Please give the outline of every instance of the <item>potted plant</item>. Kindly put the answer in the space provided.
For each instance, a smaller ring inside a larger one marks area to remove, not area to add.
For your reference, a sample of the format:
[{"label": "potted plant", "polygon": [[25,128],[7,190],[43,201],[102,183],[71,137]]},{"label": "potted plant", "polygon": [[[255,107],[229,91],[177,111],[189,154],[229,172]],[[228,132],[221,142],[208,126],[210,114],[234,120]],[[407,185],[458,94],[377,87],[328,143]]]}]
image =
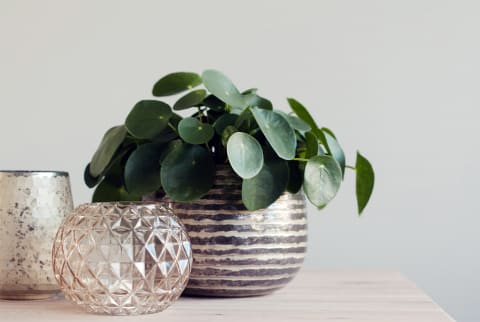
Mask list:
[{"label": "potted plant", "polygon": [[[86,169],[84,179],[88,187],[96,187],[92,201],[107,201],[153,199],[168,202],[186,226],[192,241],[194,264],[187,293],[201,295],[232,296],[244,296],[265,294],[283,286],[294,276],[302,264],[306,248],[306,207],[304,195],[318,209],[324,208],[336,195],[347,169],[356,171],[356,195],[359,215],[363,211],[369,200],[374,186],[374,173],[370,162],[358,151],[354,166],[347,165],[344,153],[334,133],[327,128],[319,126],[304,106],[292,97],[287,100],[292,112],[288,113],[275,109],[269,100],[258,95],[256,88],[240,92],[226,76],[215,70],[206,70],[200,75],[188,72],[179,72],[165,75],[153,86],[153,96],[162,97],[189,92],[175,100],[173,107],[161,100],[143,100],[137,103],[128,115],[124,125],[115,126],[107,131]],[[176,113],[176,111],[192,110],[187,118]]]}]

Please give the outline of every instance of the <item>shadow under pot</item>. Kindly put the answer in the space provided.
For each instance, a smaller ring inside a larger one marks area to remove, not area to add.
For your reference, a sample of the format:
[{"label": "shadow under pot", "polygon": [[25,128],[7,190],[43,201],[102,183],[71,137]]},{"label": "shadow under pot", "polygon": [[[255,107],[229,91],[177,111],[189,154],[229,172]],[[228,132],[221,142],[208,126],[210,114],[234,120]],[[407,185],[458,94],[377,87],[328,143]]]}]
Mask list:
[{"label": "shadow under pot", "polygon": [[305,196],[301,193],[294,194],[286,193],[266,209],[250,211],[243,206],[241,195],[241,180],[228,166],[217,166],[216,176],[213,188],[202,198],[196,201],[187,203],[175,202],[159,194],[147,196],[147,200],[159,200],[168,203],[187,229],[191,241],[193,254],[193,265],[190,279],[184,294],[197,296],[234,297],[256,296],[268,294],[283,287],[292,280],[302,266],[306,252],[307,240],[307,218]]}]

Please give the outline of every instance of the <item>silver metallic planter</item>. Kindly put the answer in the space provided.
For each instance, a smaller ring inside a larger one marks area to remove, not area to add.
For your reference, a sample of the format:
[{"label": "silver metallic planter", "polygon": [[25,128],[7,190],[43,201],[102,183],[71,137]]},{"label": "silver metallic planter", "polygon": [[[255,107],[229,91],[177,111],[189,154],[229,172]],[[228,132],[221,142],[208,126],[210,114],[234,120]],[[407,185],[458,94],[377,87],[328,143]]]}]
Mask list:
[{"label": "silver metallic planter", "polygon": [[[285,286],[296,274],[301,267],[306,253],[307,231],[306,202],[302,193],[295,194],[285,193],[267,209],[256,211],[249,211],[244,208],[241,198],[241,180],[227,167],[218,165],[214,188],[200,200],[190,203],[179,203],[163,198],[162,201],[169,202],[176,215],[181,219],[187,230],[191,240],[194,260],[189,282],[184,294],[203,296],[237,297],[244,296],[256,296],[270,293]],[[148,199],[162,198],[158,195],[146,197]]]},{"label": "silver metallic planter", "polygon": [[53,274],[51,249],[56,232],[64,218],[73,208],[69,177],[67,172],[34,171],[0,171],[0,298],[7,299],[41,299],[54,296],[59,290]]}]

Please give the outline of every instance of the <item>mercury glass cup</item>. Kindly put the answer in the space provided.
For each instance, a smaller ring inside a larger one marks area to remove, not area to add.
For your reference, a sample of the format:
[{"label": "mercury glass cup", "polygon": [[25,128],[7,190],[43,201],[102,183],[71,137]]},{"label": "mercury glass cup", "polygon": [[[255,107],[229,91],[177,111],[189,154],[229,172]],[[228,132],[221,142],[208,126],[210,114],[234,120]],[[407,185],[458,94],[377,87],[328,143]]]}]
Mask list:
[{"label": "mercury glass cup", "polygon": [[169,208],[157,203],[95,203],[81,205],[68,216],[58,232],[53,249],[55,276],[67,299],[94,313],[117,315],[144,314],[162,311],[179,297],[187,284],[192,265],[192,255],[189,237],[178,219]]},{"label": "mercury glass cup", "polygon": [[67,214],[73,209],[70,185],[68,173],[56,171],[0,171],[0,299],[43,299],[53,296],[59,292],[59,288],[53,276],[51,248],[56,231]]}]

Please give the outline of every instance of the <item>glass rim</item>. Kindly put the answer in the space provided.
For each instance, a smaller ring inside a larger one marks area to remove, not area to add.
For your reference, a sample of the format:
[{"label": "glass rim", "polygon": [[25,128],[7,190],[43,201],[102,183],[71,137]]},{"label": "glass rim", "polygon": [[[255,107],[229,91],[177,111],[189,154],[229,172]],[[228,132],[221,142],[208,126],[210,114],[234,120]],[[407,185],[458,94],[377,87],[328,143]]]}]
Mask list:
[{"label": "glass rim", "polygon": [[165,207],[170,208],[169,204],[171,203],[169,202],[160,201],[146,200],[143,200],[139,201],[111,201],[89,202],[83,203],[77,206],[79,207],[92,206],[94,206],[92,205],[99,206],[97,205],[113,206],[119,205],[120,206],[149,206],[147,205],[156,206],[161,206]]},{"label": "glass rim", "polygon": [[53,175],[67,176],[70,174],[66,171],[48,170],[0,170],[0,174],[20,174],[18,175],[26,174],[35,175],[33,174]]}]

